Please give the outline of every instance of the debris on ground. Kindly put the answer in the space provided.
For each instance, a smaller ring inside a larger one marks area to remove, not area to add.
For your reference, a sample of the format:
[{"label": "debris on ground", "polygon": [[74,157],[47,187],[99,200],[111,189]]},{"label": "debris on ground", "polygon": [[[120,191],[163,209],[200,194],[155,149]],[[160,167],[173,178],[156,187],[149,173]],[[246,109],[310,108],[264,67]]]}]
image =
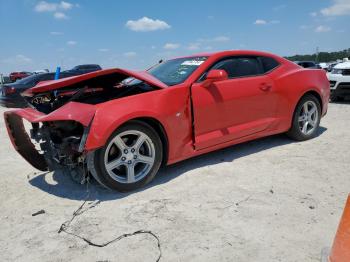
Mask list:
[{"label": "debris on ground", "polygon": [[32,214],[33,217],[41,214],[45,214],[46,213],[45,210],[41,209],[43,210],[40,210]]}]

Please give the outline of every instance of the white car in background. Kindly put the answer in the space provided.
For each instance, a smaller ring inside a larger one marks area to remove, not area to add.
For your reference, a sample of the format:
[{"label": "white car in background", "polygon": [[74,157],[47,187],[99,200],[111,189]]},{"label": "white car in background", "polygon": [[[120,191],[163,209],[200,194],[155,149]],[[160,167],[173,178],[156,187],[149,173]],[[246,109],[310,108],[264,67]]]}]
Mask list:
[{"label": "white car in background", "polygon": [[32,73],[37,74],[49,73],[49,70],[48,69],[45,69],[41,70],[37,70]]},{"label": "white car in background", "polygon": [[332,102],[343,100],[346,96],[350,96],[350,62],[344,62],[336,65],[328,75],[327,74],[330,84],[331,95],[330,98]]}]

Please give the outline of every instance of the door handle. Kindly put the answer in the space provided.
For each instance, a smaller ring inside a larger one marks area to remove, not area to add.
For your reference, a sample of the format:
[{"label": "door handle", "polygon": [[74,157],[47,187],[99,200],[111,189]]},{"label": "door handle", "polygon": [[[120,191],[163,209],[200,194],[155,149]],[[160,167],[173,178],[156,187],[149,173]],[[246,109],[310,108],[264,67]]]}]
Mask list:
[{"label": "door handle", "polygon": [[270,89],[273,87],[271,85],[264,83],[263,82],[260,86],[260,89],[265,92],[270,91]]}]

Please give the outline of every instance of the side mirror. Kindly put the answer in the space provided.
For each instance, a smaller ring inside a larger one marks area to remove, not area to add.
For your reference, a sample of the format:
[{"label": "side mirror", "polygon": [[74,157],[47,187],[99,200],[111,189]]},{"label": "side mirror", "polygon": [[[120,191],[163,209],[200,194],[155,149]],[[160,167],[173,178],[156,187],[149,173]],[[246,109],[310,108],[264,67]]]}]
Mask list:
[{"label": "side mirror", "polygon": [[213,69],[208,72],[206,79],[207,81],[212,83],[214,82],[226,80],[228,79],[228,76],[225,70],[221,70]]}]

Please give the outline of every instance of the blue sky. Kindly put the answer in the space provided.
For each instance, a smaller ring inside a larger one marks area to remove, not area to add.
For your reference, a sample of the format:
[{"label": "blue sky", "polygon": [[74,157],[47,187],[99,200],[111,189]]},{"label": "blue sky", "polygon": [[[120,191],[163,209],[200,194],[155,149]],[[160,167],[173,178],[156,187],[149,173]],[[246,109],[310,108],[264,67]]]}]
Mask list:
[{"label": "blue sky", "polygon": [[218,1],[152,0],[144,1],[84,0],[48,1],[25,0],[0,0],[1,47],[0,52],[0,72],[5,73],[17,70],[36,70],[44,68],[54,70],[57,65],[67,68],[83,63],[98,63],[105,67],[119,67],[135,69],[143,69],[155,63],[160,59],[195,53],[234,49],[249,49],[269,51],[281,55],[312,53],[319,47],[320,51],[332,51],[350,48],[350,0],[287,0],[242,1],[224,0]]}]

